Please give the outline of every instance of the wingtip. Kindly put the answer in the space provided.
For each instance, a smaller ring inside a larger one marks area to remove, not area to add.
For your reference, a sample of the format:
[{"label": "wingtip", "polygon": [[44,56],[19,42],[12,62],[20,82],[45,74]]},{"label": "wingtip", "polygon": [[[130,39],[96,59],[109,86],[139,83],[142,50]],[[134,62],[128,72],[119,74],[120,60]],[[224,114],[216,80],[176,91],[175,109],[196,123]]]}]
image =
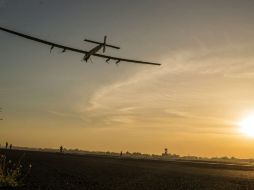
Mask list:
[{"label": "wingtip", "polygon": [[150,63],[151,65],[160,66],[163,64],[157,63]]}]

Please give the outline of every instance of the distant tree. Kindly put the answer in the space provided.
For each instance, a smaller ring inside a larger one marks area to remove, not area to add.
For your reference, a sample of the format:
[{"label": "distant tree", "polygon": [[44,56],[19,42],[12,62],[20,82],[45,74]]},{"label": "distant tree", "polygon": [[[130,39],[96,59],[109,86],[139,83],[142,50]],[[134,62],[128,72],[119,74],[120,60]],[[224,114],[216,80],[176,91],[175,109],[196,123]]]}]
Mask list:
[{"label": "distant tree", "polygon": [[61,144],[60,149],[60,153],[63,153],[63,146]]},{"label": "distant tree", "polygon": [[136,156],[140,156],[143,155],[139,152],[133,152],[132,155]]},{"label": "distant tree", "polygon": [[169,154],[168,153],[168,149],[166,147],[164,150],[164,153],[162,153],[162,157],[163,156],[167,157]]}]

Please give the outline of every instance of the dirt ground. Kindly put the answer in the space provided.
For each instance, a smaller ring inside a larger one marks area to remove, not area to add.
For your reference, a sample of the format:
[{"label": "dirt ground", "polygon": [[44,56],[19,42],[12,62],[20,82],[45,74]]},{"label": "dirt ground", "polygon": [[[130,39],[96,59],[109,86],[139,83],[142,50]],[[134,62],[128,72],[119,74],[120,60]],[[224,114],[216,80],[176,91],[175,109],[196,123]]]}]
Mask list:
[{"label": "dirt ground", "polygon": [[[115,158],[107,156],[85,155],[77,155],[27,151],[21,151],[14,150],[6,152],[8,159],[17,160],[25,153],[22,163],[26,167],[32,163],[32,170],[25,180],[25,186],[20,189],[37,190],[42,189],[67,190],[71,189],[98,190],[152,190],[150,189],[159,190],[214,190],[249,190],[254,189],[254,167],[239,166],[228,166],[221,164],[198,163],[188,162],[164,161],[141,160],[122,158]],[[1,149],[0,153],[4,153]]]}]

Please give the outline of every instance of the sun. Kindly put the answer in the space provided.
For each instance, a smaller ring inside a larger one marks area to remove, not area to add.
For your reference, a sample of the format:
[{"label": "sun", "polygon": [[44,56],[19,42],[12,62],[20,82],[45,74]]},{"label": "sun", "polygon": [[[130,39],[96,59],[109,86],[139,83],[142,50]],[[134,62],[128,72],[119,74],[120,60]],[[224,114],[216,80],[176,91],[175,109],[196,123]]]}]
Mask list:
[{"label": "sun", "polygon": [[240,128],[240,132],[249,137],[250,137],[254,138],[254,113],[252,113],[248,115],[238,122],[238,124]]}]

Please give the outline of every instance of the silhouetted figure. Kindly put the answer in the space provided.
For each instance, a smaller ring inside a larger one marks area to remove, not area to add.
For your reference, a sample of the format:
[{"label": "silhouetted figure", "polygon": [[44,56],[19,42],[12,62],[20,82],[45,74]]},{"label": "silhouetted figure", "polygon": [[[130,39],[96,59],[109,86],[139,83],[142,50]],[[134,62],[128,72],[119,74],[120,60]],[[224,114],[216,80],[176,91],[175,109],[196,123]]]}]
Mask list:
[{"label": "silhouetted figure", "polygon": [[6,142],[6,149],[8,149],[8,142]]},{"label": "silhouetted figure", "polygon": [[12,144],[10,144],[9,148],[10,146],[10,151],[12,148]]},{"label": "silhouetted figure", "polygon": [[122,156],[122,150],[120,153],[120,156]]},{"label": "silhouetted figure", "polygon": [[60,153],[63,153],[63,146],[60,146]]}]

